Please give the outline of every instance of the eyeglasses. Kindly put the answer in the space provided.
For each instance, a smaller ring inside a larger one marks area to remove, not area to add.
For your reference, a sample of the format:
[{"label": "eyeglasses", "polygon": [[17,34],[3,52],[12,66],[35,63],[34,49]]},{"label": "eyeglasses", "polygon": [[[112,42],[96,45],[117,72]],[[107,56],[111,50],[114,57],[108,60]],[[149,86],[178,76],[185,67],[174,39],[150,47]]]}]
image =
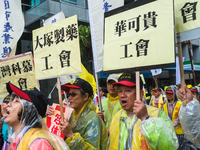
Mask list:
[{"label": "eyeglasses", "polygon": [[79,94],[73,93],[67,93],[67,97],[68,99],[71,95],[71,97],[74,97]]}]

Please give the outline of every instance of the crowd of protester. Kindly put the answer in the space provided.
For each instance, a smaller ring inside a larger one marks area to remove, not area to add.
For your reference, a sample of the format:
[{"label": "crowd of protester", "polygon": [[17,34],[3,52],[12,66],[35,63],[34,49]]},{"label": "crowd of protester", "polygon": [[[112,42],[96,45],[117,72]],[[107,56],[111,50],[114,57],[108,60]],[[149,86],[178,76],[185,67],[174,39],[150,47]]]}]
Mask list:
[{"label": "crowd of protester", "polygon": [[94,92],[91,84],[83,79],[78,78],[71,84],[62,85],[61,89],[67,93],[67,99],[70,105],[65,107],[73,110],[69,115],[65,111],[64,120],[60,121],[59,128],[65,138],[62,138],[49,131],[44,117],[52,116],[55,110],[53,106],[46,107],[49,103],[48,98],[36,88],[22,90],[11,83],[7,83],[8,96],[6,96],[1,104],[0,139],[0,146],[2,150],[48,150],[69,150],[67,149],[76,150],[129,150],[133,149],[138,150],[200,150],[200,85],[196,86],[188,86],[184,85],[184,89],[177,85],[169,85],[164,89],[156,87],[151,90],[151,95],[150,102],[144,102],[145,99],[142,81],[140,81],[140,99],[136,99],[136,82],[135,73],[125,72],[122,75],[112,74],[107,78],[106,83],[108,92],[106,96],[102,95],[104,90],[100,89],[101,95],[100,94],[102,111],[99,110],[99,104],[96,97],[94,99]]}]

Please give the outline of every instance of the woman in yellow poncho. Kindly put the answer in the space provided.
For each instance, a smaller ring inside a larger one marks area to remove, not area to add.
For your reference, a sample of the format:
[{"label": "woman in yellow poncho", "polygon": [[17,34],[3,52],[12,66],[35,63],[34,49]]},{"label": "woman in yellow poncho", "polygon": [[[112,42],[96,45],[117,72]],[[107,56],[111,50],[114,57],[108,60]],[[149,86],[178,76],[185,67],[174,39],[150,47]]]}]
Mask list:
[{"label": "woman in yellow poncho", "polygon": [[66,122],[61,122],[60,125],[61,130],[66,137],[65,143],[66,142],[67,143],[71,150],[79,150],[83,149],[92,150],[104,150],[106,149],[107,141],[108,138],[106,128],[102,120],[98,116],[95,112],[95,107],[93,101],[93,92],[92,87],[89,83],[84,80],[80,78],[77,78],[72,85],[62,85],[61,89],[69,93],[67,95],[70,105],[74,110],[69,120],[70,121],[66,120]]}]

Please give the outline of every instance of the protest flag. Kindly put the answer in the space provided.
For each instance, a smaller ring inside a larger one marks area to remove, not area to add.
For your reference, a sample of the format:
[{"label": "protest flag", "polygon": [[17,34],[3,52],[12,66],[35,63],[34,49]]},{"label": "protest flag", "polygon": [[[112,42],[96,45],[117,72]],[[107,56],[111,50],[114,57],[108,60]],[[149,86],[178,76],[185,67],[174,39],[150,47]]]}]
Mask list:
[{"label": "protest flag", "polygon": [[[7,56],[7,51],[11,57],[12,56],[15,55],[16,47],[16,45],[23,32],[25,23],[24,24],[24,19],[21,7],[21,0],[5,0],[0,2],[0,44],[0,58],[6,58]],[[20,23],[15,23],[18,22]]]}]

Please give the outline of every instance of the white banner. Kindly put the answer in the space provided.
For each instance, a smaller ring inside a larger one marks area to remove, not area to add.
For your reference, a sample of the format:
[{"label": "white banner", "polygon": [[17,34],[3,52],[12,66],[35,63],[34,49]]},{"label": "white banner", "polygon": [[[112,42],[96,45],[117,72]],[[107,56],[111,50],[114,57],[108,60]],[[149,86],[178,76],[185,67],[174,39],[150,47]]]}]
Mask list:
[{"label": "white banner", "polygon": [[[179,61],[179,57],[176,57],[176,85],[180,83],[181,83],[180,72]],[[182,62],[184,62],[185,57],[182,57]]]},{"label": "white banner", "polygon": [[103,35],[104,17],[104,12],[106,12],[121,6],[124,5],[124,0],[100,0],[96,1],[92,0],[88,0],[89,16],[91,32],[92,42],[93,55],[95,71],[96,72],[102,71],[103,67]]},{"label": "white banner", "polygon": [[154,70],[150,70],[152,74],[152,76],[158,75],[162,73],[162,69],[152,69]]},{"label": "white banner", "polygon": [[24,29],[24,19],[23,14],[21,8],[21,0],[1,0],[0,5],[0,46],[0,58],[6,58],[7,56],[7,52],[9,52],[9,54],[17,43],[17,42],[22,34]]},{"label": "white banner", "polygon": [[54,23],[61,20],[65,19],[65,16],[63,12],[62,11],[60,12],[45,20],[44,19],[43,26],[44,26],[48,25],[52,23]]}]

